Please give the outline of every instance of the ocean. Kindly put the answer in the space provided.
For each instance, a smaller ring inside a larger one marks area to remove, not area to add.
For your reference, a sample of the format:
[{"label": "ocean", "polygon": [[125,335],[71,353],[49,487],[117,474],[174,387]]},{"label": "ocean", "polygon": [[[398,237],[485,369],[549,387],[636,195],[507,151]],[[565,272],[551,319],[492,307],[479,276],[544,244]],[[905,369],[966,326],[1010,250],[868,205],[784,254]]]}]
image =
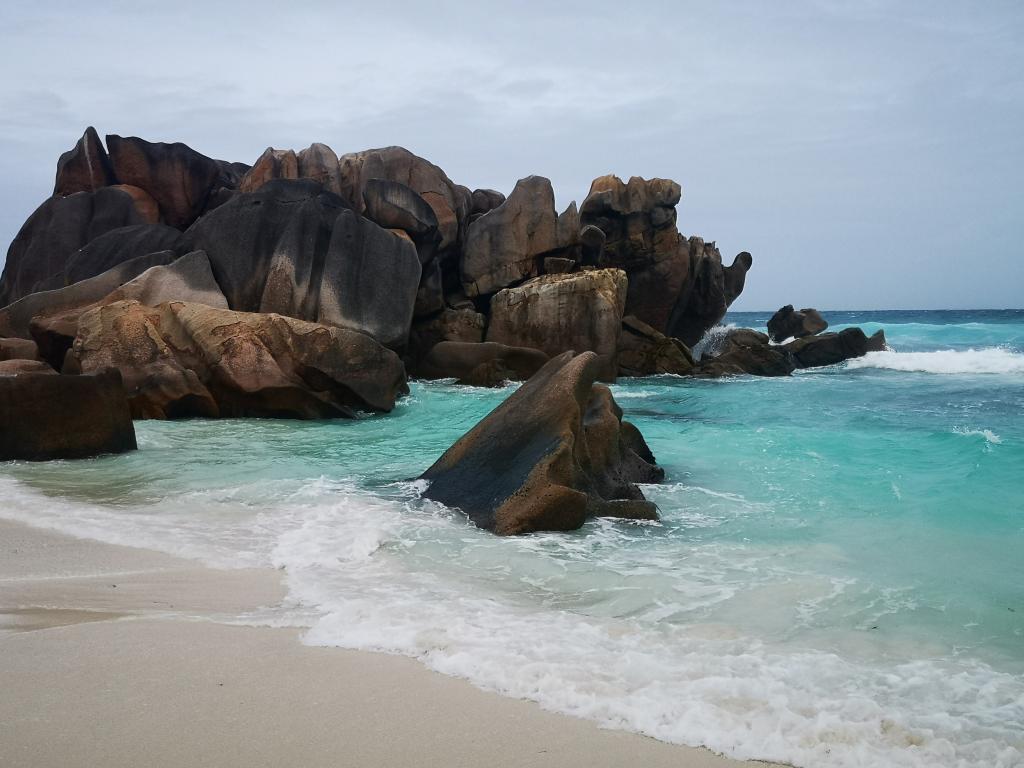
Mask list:
[{"label": "ocean", "polygon": [[[78,462],[0,464],[0,516],[80,536],[165,551],[225,567],[280,567],[289,591],[284,604],[225,621],[306,628],[303,643],[409,654],[432,669],[545,707],[672,742],[705,746],[734,757],[779,760],[799,766],[971,766],[1001,768],[1024,766],[1024,311],[823,312],[834,329],[857,324],[869,334],[884,327],[891,350],[781,379],[738,378],[707,381],[664,376],[622,381],[612,388],[627,417],[641,429],[666,473],[665,484],[643,488],[662,510],[659,524],[594,520],[577,532],[501,539],[471,526],[458,514],[423,500],[417,476],[454,441],[511,392],[420,382],[390,415],[335,422],[239,421],[137,422],[139,452]],[[762,329],[771,313],[730,313],[724,324]]]}]

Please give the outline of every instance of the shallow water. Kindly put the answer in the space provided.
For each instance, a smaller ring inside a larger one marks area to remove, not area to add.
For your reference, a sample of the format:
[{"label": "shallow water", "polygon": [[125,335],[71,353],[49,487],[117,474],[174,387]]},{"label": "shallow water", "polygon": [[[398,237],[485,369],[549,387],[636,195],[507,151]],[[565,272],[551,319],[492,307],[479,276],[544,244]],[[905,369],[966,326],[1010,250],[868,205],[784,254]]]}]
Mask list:
[{"label": "shallow water", "polygon": [[[640,427],[667,473],[666,484],[644,489],[662,510],[661,524],[592,521],[579,532],[502,539],[474,529],[457,514],[421,500],[416,475],[510,392],[418,383],[393,414],[350,422],[137,422],[140,452],[88,461],[0,465],[1,515],[106,541],[152,547],[227,567],[266,565],[285,568],[289,600],[243,621],[309,626],[305,642],[412,654],[434,669],[546,706],[680,743],[703,744],[728,754],[820,766],[1021,766],[1024,753],[1024,312],[824,313],[833,323],[885,328],[892,351],[785,379],[690,380],[660,377],[623,382],[613,389],[628,418]],[[727,323],[763,329],[767,312],[727,317]]]}]

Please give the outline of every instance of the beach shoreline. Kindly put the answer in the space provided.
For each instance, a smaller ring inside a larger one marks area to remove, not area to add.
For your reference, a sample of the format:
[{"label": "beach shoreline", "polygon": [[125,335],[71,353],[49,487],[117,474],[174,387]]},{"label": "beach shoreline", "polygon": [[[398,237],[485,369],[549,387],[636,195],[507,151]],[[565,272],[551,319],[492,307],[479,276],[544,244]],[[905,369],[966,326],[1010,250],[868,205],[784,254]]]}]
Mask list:
[{"label": "beach shoreline", "polygon": [[629,764],[691,768],[732,768],[770,765],[726,759],[704,749],[679,746],[544,710],[533,703],[483,691],[465,681],[430,671],[413,659],[372,652],[306,646],[300,642],[301,629],[239,626],[237,616],[279,603],[285,596],[281,573],[270,569],[217,570],[155,551],[105,544],[0,519],[0,689],[0,766],[130,766],[391,765],[614,766]]}]

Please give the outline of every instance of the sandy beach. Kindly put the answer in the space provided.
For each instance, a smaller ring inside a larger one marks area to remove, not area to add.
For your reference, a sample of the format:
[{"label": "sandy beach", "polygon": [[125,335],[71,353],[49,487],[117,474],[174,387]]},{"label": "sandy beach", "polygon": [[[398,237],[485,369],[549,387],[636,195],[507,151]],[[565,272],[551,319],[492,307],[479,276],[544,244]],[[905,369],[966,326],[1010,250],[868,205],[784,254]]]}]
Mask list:
[{"label": "sandy beach", "polygon": [[482,691],[463,681],[433,673],[409,658],[302,645],[297,628],[257,628],[220,623],[241,613],[277,603],[285,596],[279,573],[271,570],[215,570],[159,553],[74,538],[0,520],[0,732],[0,765],[23,768],[72,768],[76,766],[374,766],[619,766],[627,764],[703,768],[767,765],[728,760],[705,750],[676,746],[545,711],[533,704]]}]

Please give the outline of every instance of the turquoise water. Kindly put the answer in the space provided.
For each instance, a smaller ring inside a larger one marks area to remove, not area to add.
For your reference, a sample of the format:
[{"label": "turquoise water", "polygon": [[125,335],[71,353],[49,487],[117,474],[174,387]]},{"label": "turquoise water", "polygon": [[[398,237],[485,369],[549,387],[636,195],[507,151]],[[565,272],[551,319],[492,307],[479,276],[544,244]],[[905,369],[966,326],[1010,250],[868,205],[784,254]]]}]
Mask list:
[{"label": "turquoise water", "polygon": [[[138,422],[139,453],[74,463],[0,465],[1,515],[107,541],[152,547],[226,567],[263,565],[283,568],[290,592],[286,602],[237,621],[309,627],[304,642],[405,653],[440,671],[559,710],[679,743],[703,744],[736,757],[760,757],[811,766],[1022,766],[1024,755],[1024,312],[825,312],[833,327],[885,328],[891,351],[785,379],[688,380],[662,376],[615,385],[617,401],[645,435],[667,474],[665,484],[644,489],[663,512],[659,525],[594,520],[579,532],[500,539],[470,527],[458,514],[421,500],[416,477],[450,444],[511,392],[418,383],[393,414],[350,422]],[[730,315],[725,323],[763,329],[768,312]]]}]

